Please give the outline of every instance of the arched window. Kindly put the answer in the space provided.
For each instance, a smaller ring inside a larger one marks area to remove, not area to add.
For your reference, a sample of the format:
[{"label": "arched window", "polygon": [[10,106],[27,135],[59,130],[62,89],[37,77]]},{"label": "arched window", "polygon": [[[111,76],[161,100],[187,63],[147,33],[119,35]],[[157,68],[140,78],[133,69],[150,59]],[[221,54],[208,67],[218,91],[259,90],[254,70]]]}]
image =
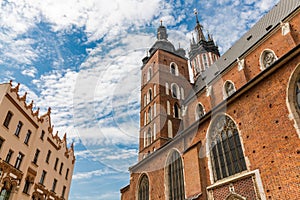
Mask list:
[{"label": "arched window", "polygon": [[151,144],[152,140],[152,135],[151,128],[149,128],[147,134],[147,146]]},{"label": "arched window", "polygon": [[146,107],[147,103],[147,98],[145,93],[144,98],[144,107]]},{"label": "arched window", "polygon": [[156,103],[154,103],[153,106],[153,118],[156,117]]},{"label": "arched window", "polygon": [[300,64],[298,64],[295,69],[294,71],[291,75],[289,79],[289,82],[287,90],[287,106],[291,117],[294,121],[294,126],[296,129],[297,134],[298,132],[298,136],[300,139]]},{"label": "arched window", "polygon": [[210,154],[213,173],[214,179],[216,181],[221,179],[246,170],[246,165],[242,147],[238,131],[236,125],[232,119],[224,115],[220,115],[213,121],[210,127],[209,136]]},{"label": "arched window", "polygon": [[147,123],[147,115],[145,111],[144,114],[144,127]]},{"label": "arched window", "polygon": [[184,101],[184,90],[181,86],[181,96]]},{"label": "arched window", "polygon": [[151,107],[149,107],[148,112],[148,124],[152,119],[152,111]]},{"label": "arched window", "polygon": [[138,193],[138,200],[149,200],[149,182],[148,178],[145,174],[141,177],[140,181]]},{"label": "arched window", "polygon": [[196,111],[195,116],[196,120],[197,120],[203,117],[205,113],[204,108],[201,103],[198,103],[196,107]]},{"label": "arched window", "polygon": [[178,67],[176,63],[172,62],[170,65],[170,73],[174,75],[178,76]]},{"label": "arched window", "polygon": [[152,67],[149,67],[148,70],[147,77],[147,81],[149,81],[152,77],[152,73],[153,75],[152,71]]},{"label": "arched window", "polygon": [[151,87],[148,91],[148,98],[149,98],[148,102],[152,101],[153,96],[152,95],[152,90]]},{"label": "arched window", "polygon": [[224,85],[224,99],[225,99],[230,96],[234,93],[235,93],[236,90],[234,84],[230,81],[226,81]]},{"label": "arched window", "polygon": [[176,151],[174,150],[169,156],[167,163],[166,170],[167,178],[166,176],[168,188],[167,189],[168,199],[171,200],[184,200],[185,198],[184,180],[183,171],[183,167],[182,160],[180,154]]},{"label": "arched window", "polygon": [[153,94],[154,92],[153,97],[155,97],[157,92],[156,93],[157,88],[156,90],[156,84],[154,84],[153,89],[153,91],[154,89]]},{"label": "arched window", "polygon": [[173,137],[173,134],[172,129],[173,131],[172,126],[172,121],[170,120],[168,120],[168,137],[171,138]]},{"label": "arched window", "polygon": [[177,103],[175,103],[174,106],[174,111],[173,109],[174,113],[174,116],[175,118],[179,118],[180,116],[180,112],[179,107]]},{"label": "arched window", "polygon": [[168,94],[169,96],[169,84],[167,83],[165,83],[165,88],[166,92],[165,90],[167,96]]},{"label": "arched window", "polygon": [[170,115],[170,103],[171,102],[167,101],[167,115]]},{"label": "arched window", "polygon": [[153,140],[156,140],[156,123],[154,123],[153,126]]},{"label": "arched window", "polygon": [[260,69],[263,70],[267,68],[271,65],[278,59],[274,52],[275,51],[269,50],[271,49],[267,49],[263,51],[260,56]]},{"label": "arched window", "polygon": [[179,99],[180,99],[180,93],[178,85],[175,83],[174,82],[171,86],[171,89],[172,97]]}]

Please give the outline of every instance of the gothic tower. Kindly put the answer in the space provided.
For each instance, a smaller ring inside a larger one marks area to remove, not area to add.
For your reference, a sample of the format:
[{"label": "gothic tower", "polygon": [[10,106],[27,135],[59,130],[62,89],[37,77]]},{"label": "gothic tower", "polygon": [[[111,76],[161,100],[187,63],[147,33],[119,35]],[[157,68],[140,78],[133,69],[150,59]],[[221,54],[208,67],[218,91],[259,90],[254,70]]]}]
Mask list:
[{"label": "gothic tower", "polygon": [[141,105],[140,120],[139,161],[149,154],[158,149],[171,140],[182,127],[181,118],[182,120],[181,103],[187,95],[185,91],[190,84],[189,81],[188,63],[185,54],[185,50],[181,48],[175,49],[174,45],[169,41],[166,27],[161,24],[157,30],[157,40],[148,52],[151,54],[143,59],[141,85]]},{"label": "gothic tower", "polygon": [[194,36],[193,37],[191,41],[189,55],[190,60],[190,64],[192,68],[192,72],[194,81],[195,82],[199,75],[213,64],[220,56],[220,54],[218,48],[213,39],[211,35],[209,33],[207,39],[205,37],[203,33],[203,26],[199,23],[197,11],[195,9],[196,23],[195,29],[197,40],[196,42]]}]

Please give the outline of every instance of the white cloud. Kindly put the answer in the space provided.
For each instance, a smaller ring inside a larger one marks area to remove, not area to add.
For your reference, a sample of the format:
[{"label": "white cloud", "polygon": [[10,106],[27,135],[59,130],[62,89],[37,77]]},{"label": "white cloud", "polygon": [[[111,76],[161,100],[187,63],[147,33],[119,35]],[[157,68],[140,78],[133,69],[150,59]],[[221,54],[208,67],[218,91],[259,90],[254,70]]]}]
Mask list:
[{"label": "white cloud", "polygon": [[106,169],[102,169],[86,172],[77,173],[72,176],[72,179],[75,181],[82,179],[89,179],[93,177],[97,177],[109,174],[113,174],[114,172],[111,170],[104,168]]},{"label": "white cloud", "polygon": [[32,66],[28,68],[23,70],[21,73],[26,76],[33,77],[34,78],[37,72],[37,69],[34,67]]}]

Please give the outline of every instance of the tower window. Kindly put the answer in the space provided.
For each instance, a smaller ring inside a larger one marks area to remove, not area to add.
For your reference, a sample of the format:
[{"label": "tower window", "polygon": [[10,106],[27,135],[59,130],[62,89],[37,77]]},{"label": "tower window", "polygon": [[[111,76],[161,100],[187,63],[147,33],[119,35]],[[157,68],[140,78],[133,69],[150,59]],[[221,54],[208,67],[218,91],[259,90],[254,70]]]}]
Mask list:
[{"label": "tower window", "polygon": [[212,164],[214,180],[216,181],[243,171],[246,170],[246,165],[241,143],[238,131],[234,121],[227,116],[221,115],[215,119],[212,123],[210,133],[209,131],[210,136],[211,162]]},{"label": "tower window", "polygon": [[7,128],[8,128],[10,122],[13,115],[11,111],[8,111],[8,112],[4,121],[3,125]]},{"label": "tower window", "polygon": [[203,61],[205,69],[206,68],[208,68],[208,64],[207,55],[206,54],[202,54]]},{"label": "tower window", "polygon": [[180,112],[179,107],[177,103],[175,103],[174,106],[174,116],[175,118],[179,118],[180,116]]},{"label": "tower window", "polygon": [[147,77],[147,81],[149,81],[152,77],[153,72],[152,71],[152,67],[149,67],[148,70]]},{"label": "tower window", "polygon": [[170,65],[170,73],[177,76],[179,75],[178,70],[178,68],[177,63],[176,65],[173,61]]},{"label": "tower window", "polygon": [[174,82],[171,86],[172,97],[179,99],[180,99],[180,93],[178,85],[175,83]]},{"label": "tower window", "polygon": [[149,200],[149,181],[147,176],[145,175],[143,175],[140,181],[138,195],[138,200]]},{"label": "tower window", "polygon": [[179,153],[177,151],[173,151],[168,159],[168,163],[166,168],[167,172],[167,176],[168,194],[168,199],[171,200],[180,200],[185,199],[184,183],[183,168],[182,160]]}]

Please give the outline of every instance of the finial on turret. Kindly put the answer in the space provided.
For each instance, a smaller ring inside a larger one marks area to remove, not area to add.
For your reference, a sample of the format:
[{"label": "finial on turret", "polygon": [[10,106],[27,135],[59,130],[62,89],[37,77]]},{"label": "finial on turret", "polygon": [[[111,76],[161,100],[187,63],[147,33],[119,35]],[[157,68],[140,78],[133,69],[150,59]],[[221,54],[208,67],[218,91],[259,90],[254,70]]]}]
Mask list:
[{"label": "finial on turret", "polygon": [[160,20],[161,26],[163,26],[162,22],[164,21],[162,19]]},{"label": "finial on turret", "polygon": [[196,8],[194,8],[194,13],[196,17],[196,22],[199,23],[198,16],[198,12]]}]

